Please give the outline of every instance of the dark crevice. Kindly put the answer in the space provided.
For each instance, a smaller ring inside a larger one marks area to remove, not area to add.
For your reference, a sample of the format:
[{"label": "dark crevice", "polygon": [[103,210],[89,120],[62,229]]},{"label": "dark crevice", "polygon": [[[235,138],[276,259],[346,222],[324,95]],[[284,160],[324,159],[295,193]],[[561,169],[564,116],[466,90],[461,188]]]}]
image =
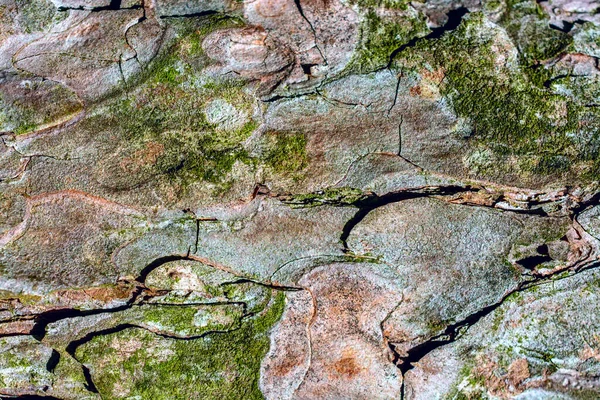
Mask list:
[{"label": "dark crevice", "polygon": [[110,328],[89,333],[81,338],[70,342],[67,346],[65,350],[69,354],[76,359],[75,355],[77,348],[99,336],[108,335],[120,332],[130,328],[136,328],[136,326],[132,324],[121,324]]},{"label": "dark crevice", "polygon": [[408,350],[406,357],[398,356],[396,365],[400,370],[403,376],[410,370],[414,368],[414,364],[436,349],[445,345],[453,342],[471,326],[475,324],[484,317],[496,310],[510,295],[522,289],[520,288],[502,297],[499,301],[481,309],[476,312],[471,314],[464,319],[453,324],[447,326],[444,332]]},{"label": "dark crevice", "polygon": [[107,329],[93,332],[88,334],[82,338],[70,342],[65,349],[66,351],[72,358],[80,363],[84,377],[86,381],[85,388],[92,393],[99,393],[96,386],[93,381],[89,368],[77,359],[76,352],[78,347],[90,341],[94,338],[98,336],[121,332],[126,329],[136,327],[131,324],[123,324]]},{"label": "dark crevice", "polygon": [[548,244],[542,244],[536,248],[536,250],[539,254],[547,256],[549,255],[549,249],[547,245]]},{"label": "dark crevice", "polygon": [[158,258],[149,263],[140,273],[134,282],[138,284],[132,292],[131,298],[123,305],[116,307],[107,309],[103,308],[88,310],[81,310],[72,308],[68,308],[49,310],[33,316],[34,325],[29,334],[38,341],[42,341],[46,334],[46,330],[48,325],[64,319],[89,316],[106,313],[116,313],[131,308],[138,299],[139,296],[144,292],[145,286],[143,285],[150,272],[159,267],[169,262],[183,260],[195,261],[186,255],[171,255]]},{"label": "dark crevice", "polygon": [[375,207],[369,208],[363,208],[358,210],[352,218],[347,221],[342,230],[342,234],[340,236],[340,241],[342,242],[343,248],[345,252],[349,252],[349,247],[347,241],[351,232],[366,216],[370,212],[375,209]]},{"label": "dark crevice", "polygon": [[400,388],[400,400],[404,400],[405,398],[405,382],[404,375],[403,377]]},{"label": "dark crevice", "polygon": [[589,208],[593,207],[599,204],[600,204],[600,191],[599,191],[594,194],[588,199],[584,201],[573,204],[572,208],[571,208],[575,216],[574,218],[576,219],[578,215],[582,213]]},{"label": "dark crevice", "polygon": [[41,313],[34,316],[35,323],[30,333],[32,337],[39,341],[43,340],[46,334],[47,325],[68,318],[82,317],[106,313],[116,313],[130,308],[142,293],[144,289],[143,284],[149,273],[163,264],[173,261],[188,259],[188,257],[179,255],[172,255],[158,258],[149,263],[140,273],[139,277],[134,281],[139,284],[132,292],[131,298],[124,305],[107,309],[103,308],[88,310],[82,310],[71,308],[49,310]]},{"label": "dark crevice", "polygon": [[61,11],[78,10],[76,11],[83,10],[93,12],[109,11],[124,10],[141,9],[144,7],[141,5],[134,5],[130,7],[126,7],[122,8],[121,5],[121,0],[111,0],[110,4],[106,6],[98,7],[87,7],[83,6],[77,7],[65,7],[63,6],[57,7],[57,11]]},{"label": "dark crevice", "polygon": [[200,220],[198,219],[196,219],[196,229],[195,238],[194,249],[193,253],[196,254],[198,250],[199,237],[200,231]]},{"label": "dark crevice", "polygon": [[[311,95],[319,94],[318,92],[318,88],[316,89],[310,90],[299,93],[292,94],[288,95],[282,95],[278,94],[271,97],[267,97],[261,98],[261,102],[268,103],[272,103],[281,100],[285,100],[299,98]],[[323,85],[319,85],[319,87],[321,86]]]},{"label": "dark crevice", "polygon": [[352,230],[372,211],[380,207],[390,204],[410,199],[428,197],[435,195],[447,195],[470,191],[472,188],[468,186],[449,186],[447,187],[434,187],[419,191],[415,190],[411,191],[391,192],[380,196],[374,195],[368,197],[353,204],[359,209],[354,216],[347,221],[343,228],[340,237],[342,243],[345,251],[349,251],[348,247],[347,240]]},{"label": "dark crevice", "polygon": [[319,64],[302,64],[300,65],[305,75],[311,75],[311,68],[318,65]]},{"label": "dark crevice", "polygon": [[[402,77],[402,73],[400,73],[397,78],[397,79],[393,101],[391,105],[388,109],[388,115],[389,115],[393,108],[396,106],[398,98],[399,90],[401,82]],[[400,125],[401,127],[402,121],[402,115]]]},{"label": "dark crevice", "polygon": [[51,353],[51,355],[46,364],[46,370],[51,373],[53,373],[60,360],[60,353],[57,351],[53,349]]},{"label": "dark crevice", "polygon": [[446,23],[442,26],[437,28],[432,29],[432,32],[426,37],[429,39],[435,39],[439,38],[446,32],[454,30],[460,25],[464,16],[469,12],[468,8],[464,7],[458,7],[457,9],[451,10],[446,14],[448,18]]},{"label": "dark crevice", "polygon": [[[405,376],[408,371],[414,368],[416,363],[435,350],[443,346],[454,342],[468,331],[470,327],[476,324],[483,318],[489,315],[501,306],[512,295],[529,289],[535,286],[547,283],[554,280],[566,279],[584,271],[600,267],[600,261],[590,261],[578,267],[572,268],[569,274],[561,275],[562,270],[555,273],[543,276],[538,276],[520,283],[517,288],[504,295],[500,300],[469,315],[462,320],[447,326],[443,332],[408,350],[406,356],[400,356],[396,350],[393,343],[387,343],[393,355],[392,361],[400,371],[403,378],[401,389],[401,399],[405,399]],[[544,244],[535,248],[539,255],[528,257],[516,263],[522,266],[531,269],[544,262],[551,261],[548,246]],[[600,203],[600,193],[596,193],[593,197],[584,202],[576,204],[571,210],[574,220],[581,211]],[[560,239],[566,241],[566,236]]]},{"label": "dark crevice", "polygon": [[301,4],[301,0],[294,0],[294,3],[300,15],[306,22],[309,26],[313,34],[315,43],[315,47],[319,53],[325,65],[327,65],[327,60],[321,50],[317,43],[317,38],[318,36],[314,27],[311,22],[306,16],[303,9]]},{"label": "dark crevice", "polygon": [[35,324],[31,331],[31,336],[39,341],[43,340],[46,334],[46,329],[48,325],[63,319],[87,316],[105,313],[113,313],[124,310],[130,307],[130,304],[110,309],[79,310],[70,308],[66,309],[50,310],[36,315],[34,319]]},{"label": "dark crevice", "polygon": [[140,272],[138,276],[135,280],[140,283],[144,284],[146,280],[148,275],[154,270],[159,267],[167,263],[175,261],[190,260],[190,257],[187,255],[171,255],[167,256],[160,257],[155,259],[143,268]]},{"label": "dark crevice", "polygon": [[562,27],[554,23],[549,23],[549,27],[556,30],[560,31],[564,33],[570,33],[573,28],[575,24],[575,23],[570,22],[566,21],[559,21],[562,23]]},{"label": "dark crevice", "polygon": [[464,16],[470,12],[467,7],[460,7],[449,11],[447,14],[448,20],[443,26],[431,29],[431,32],[427,35],[420,37],[416,37],[397,48],[390,54],[388,63],[386,68],[390,67],[393,60],[397,55],[406,49],[416,46],[421,41],[439,39],[447,32],[455,30],[460,24]]},{"label": "dark crevice", "polygon": [[529,270],[533,270],[538,266],[542,264],[553,260],[552,259],[551,257],[547,255],[535,255],[518,260],[518,261],[515,262],[522,267]]},{"label": "dark crevice", "polygon": [[97,388],[91,376],[91,373],[88,367],[83,364],[81,364],[83,375],[86,382],[84,386],[89,392],[94,393],[99,393]]},{"label": "dark crevice", "polygon": [[284,291],[301,291],[306,289],[299,287],[291,286],[279,285],[268,283],[257,281],[251,279],[245,278],[241,278],[233,281],[229,281],[221,283],[220,286],[234,285],[239,284],[250,283],[254,284],[271,289],[275,290]]},{"label": "dark crevice", "polygon": [[[471,327],[503,305],[506,300],[514,294],[524,291],[538,285],[546,283],[554,279],[554,274],[549,275],[537,277],[520,283],[517,288],[505,294],[500,300],[477,311],[469,315],[462,320],[447,326],[443,332],[418,345],[413,347],[407,351],[407,355],[403,357],[397,353],[393,344],[388,344],[394,355],[393,360],[404,378],[406,373],[415,367],[414,364],[418,362],[433,351],[443,346],[454,342],[462,336]],[[600,267],[600,262],[593,261],[588,263],[565,276],[559,276],[558,279],[563,279],[574,275],[589,269]],[[404,396],[404,386],[402,389],[402,396]]]}]

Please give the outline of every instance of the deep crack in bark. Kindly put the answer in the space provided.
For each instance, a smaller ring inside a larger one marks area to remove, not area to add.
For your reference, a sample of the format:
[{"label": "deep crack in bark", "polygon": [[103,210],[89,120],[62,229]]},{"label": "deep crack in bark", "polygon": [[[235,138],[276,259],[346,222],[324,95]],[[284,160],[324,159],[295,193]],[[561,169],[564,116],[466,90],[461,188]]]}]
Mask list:
[{"label": "deep crack in bark", "polygon": [[565,270],[561,269],[547,275],[535,275],[530,279],[522,282],[514,289],[502,296],[500,300],[492,304],[482,308],[459,321],[447,326],[443,332],[409,349],[406,356],[401,356],[396,350],[392,342],[387,345],[394,354],[393,361],[402,374],[401,399],[405,399],[405,377],[407,372],[414,368],[416,363],[435,350],[441,347],[454,342],[460,338],[467,332],[469,328],[477,323],[483,318],[489,315],[505,303],[513,294],[525,291],[535,286],[542,285],[554,280],[561,280],[578,274],[584,271],[600,267],[600,261],[593,260],[582,265],[570,267],[569,274],[564,275]]},{"label": "deep crack in bark", "polygon": [[294,3],[300,15],[306,22],[309,26],[313,34],[314,38],[315,47],[319,53],[325,65],[327,65],[327,60],[320,48],[317,41],[318,36],[316,31],[310,20],[307,18],[304,12],[301,4],[301,0],[294,0]]}]

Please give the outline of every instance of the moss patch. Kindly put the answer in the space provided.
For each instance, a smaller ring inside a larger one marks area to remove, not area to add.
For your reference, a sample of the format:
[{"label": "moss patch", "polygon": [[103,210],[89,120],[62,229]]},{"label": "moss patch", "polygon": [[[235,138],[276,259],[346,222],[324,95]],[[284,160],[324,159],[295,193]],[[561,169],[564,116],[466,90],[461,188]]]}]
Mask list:
[{"label": "moss patch", "polygon": [[[149,177],[157,175],[166,175],[185,188],[192,182],[205,181],[226,189],[230,179],[228,175],[236,162],[253,163],[242,145],[257,127],[256,121],[250,120],[238,129],[224,130],[208,122],[204,110],[209,102],[216,99],[224,99],[241,112],[251,116],[254,105],[254,97],[244,92],[244,81],[208,79],[199,74],[199,65],[204,61],[189,56],[193,53],[198,34],[195,30],[153,64],[145,82],[130,94],[114,100],[101,110],[89,121],[90,125],[107,127],[121,138],[124,148],[120,157],[114,161],[123,170],[123,159],[133,166],[125,171],[128,175]],[[148,146],[157,149],[148,162],[127,161],[143,153]]]},{"label": "moss patch", "polygon": [[[411,68],[416,71],[423,66],[430,70],[443,70],[444,76],[440,92],[447,98],[458,115],[470,121],[472,130],[468,139],[474,150],[486,156],[470,157],[468,165],[476,175],[513,174],[525,179],[539,179],[549,175],[566,177],[572,172],[589,179],[597,177],[600,170],[597,145],[588,146],[590,142],[597,143],[600,126],[600,117],[597,111],[586,107],[567,97],[554,93],[543,85],[545,72],[536,72],[534,67],[523,62],[523,56],[516,53],[510,38],[500,29],[491,24],[481,13],[470,13],[456,30],[443,36],[437,40],[422,41],[402,54],[398,62],[400,68]],[[537,50],[532,52],[532,57],[537,54]],[[582,147],[583,140],[589,143]]]},{"label": "moss patch", "polygon": [[[415,38],[424,36],[429,32],[424,15],[419,13],[412,9],[407,9],[407,2],[401,1],[390,1],[387,5],[397,10],[403,10],[400,14],[394,13],[381,13],[368,8],[364,13],[360,27],[360,41],[352,60],[346,69],[350,72],[359,73],[367,73],[386,66],[393,52],[400,47]],[[358,2],[362,5],[365,2]]]},{"label": "moss patch", "polygon": [[500,25],[504,27],[511,38],[519,50],[522,59],[526,65],[534,65],[541,61],[548,59],[557,55],[566,49],[572,42],[572,36],[564,32],[551,28],[549,24],[549,19],[547,15],[541,8],[540,4],[533,0],[508,0],[506,3],[506,9],[500,21]]},{"label": "moss patch", "polygon": [[63,20],[68,16],[68,12],[59,12],[54,4],[49,0],[16,0],[15,2],[19,11],[19,24],[25,33],[30,33],[44,31],[54,24],[56,24]]},{"label": "moss patch", "polygon": [[269,147],[264,158],[266,164],[270,166],[276,173],[283,174],[292,174],[300,171],[308,166],[308,157],[306,151],[307,142],[305,136],[300,133],[268,133],[267,136],[272,139]]},{"label": "moss patch", "polygon": [[127,329],[121,332],[97,337],[77,350],[77,357],[90,367],[94,381],[104,399],[130,398],[137,395],[142,398],[163,399],[259,399],[263,398],[258,386],[260,364],[269,347],[268,330],[280,319],[285,302],[284,293],[277,293],[268,309],[253,317],[247,318],[239,329],[226,333],[210,335],[206,338],[187,341],[161,338],[146,331],[137,329]]}]

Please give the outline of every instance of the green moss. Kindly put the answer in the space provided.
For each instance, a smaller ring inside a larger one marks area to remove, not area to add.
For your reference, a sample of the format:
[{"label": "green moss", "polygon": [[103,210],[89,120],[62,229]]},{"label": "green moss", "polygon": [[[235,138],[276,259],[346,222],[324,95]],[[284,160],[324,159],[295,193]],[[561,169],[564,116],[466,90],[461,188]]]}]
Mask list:
[{"label": "green moss", "polygon": [[[354,56],[346,71],[360,73],[367,73],[386,66],[393,52],[400,47],[413,39],[426,35],[430,31],[426,23],[425,16],[409,8],[401,19],[396,16],[383,16],[372,10],[366,11],[360,26],[360,41]],[[404,4],[402,1],[398,3]]]},{"label": "green moss", "polygon": [[244,25],[240,18],[216,14],[201,18],[185,18],[172,20],[170,25],[177,33],[178,39],[159,54],[142,76],[142,80],[169,85],[177,85],[189,81],[190,75],[204,67],[211,62],[205,54],[202,48],[202,41],[210,33],[220,29],[239,27]]},{"label": "green moss", "polygon": [[549,26],[549,17],[541,8],[540,4],[534,0],[508,0],[505,12],[502,17],[500,23],[507,31],[509,35],[516,45],[526,65],[532,65],[539,61],[548,59],[557,55],[566,49],[572,42],[572,36],[564,32],[554,29]]},{"label": "green moss", "polygon": [[380,264],[384,264],[383,255],[376,255],[370,252],[367,252],[360,255],[349,253],[346,254],[340,258],[340,261],[350,263],[365,263]]},{"label": "green moss", "polygon": [[[510,43],[500,30],[490,25],[481,13],[472,13],[465,17],[458,29],[435,40],[419,42],[414,48],[408,49],[399,61],[400,67],[417,68],[428,65],[431,70],[443,70],[445,75],[441,90],[442,95],[449,99],[457,115],[471,121],[472,131],[469,140],[476,152],[488,152],[481,169],[485,174],[495,166],[497,173],[516,173],[522,176],[560,175],[569,172],[576,163],[591,161],[594,165],[593,171],[598,171],[597,150],[583,152],[575,137],[581,136],[597,138],[600,120],[598,115],[566,97],[553,93],[547,88],[539,84],[541,77],[533,79],[523,71],[533,68],[519,63],[519,57],[510,58]],[[581,123],[585,116],[592,120],[586,126]],[[469,166],[477,172],[478,164]]]},{"label": "green moss", "polygon": [[232,180],[227,176],[237,162],[253,164],[242,144],[258,126],[252,119],[239,129],[225,131],[208,122],[204,110],[209,101],[223,99],[242,112],[251,115],[254,107],[254,97],[244,92],[244,80],[224,79],[216,80],[207,78],[199,72],[211,61],[202,53],[201,42],[208,33],[220,28],[241,25],[236,18],[216,17],[203,18],[200,22],[180,23],[178,30],[180,38],[155,59],[141,79],[141,83],[133,90],[112,101],[108,106],[108,110],[97,113],[96,118],[103,121],[91,121],[92,125],[109,127],[130,145],[128,153],[134,153],[150,143],[161,147],[161,153],[153,163],[138,169],[138,173],[150,176],[165,175],[185,189],[193,182],[202,181],[216,185],[217,191],[226,191]]},{"label": "green moss", "polygon": [[488,397],[485,390],[485,378],[474,372],[474,364],[471,360],[463,365],[460,370],[457,378],[444,397],[445,400],[468,400],[487,399]]},{"label": "green moss", "polygon": [[26,352],[29,350],[23,346],[19,346],[19,347],[3,352],[0,358],[0,362],[3,367],[11,369],[29,369],[35,366],[29,358],[28,360]]},{"label": "green moss", "polygon": [[176,340],[164,339],[145,331],[137,329],[128,329],[118,333],[98,337],[78,349],[77,357],[90,366],[93,379],[103,398],[110,399],[138,397],[157,399],[263,399],[258,386],[260,364],[269,348],[268,332],[281,316],[285,302],[284,293],[278,293],[269,308],[254,317],[246,319],[238,330],[194,340]]},{"label": "green moss", "polygon": [[158,328],[176,332],[182,335],[189,336],[197,336],[208,332],[221,331],[225,331],[237,328],[243,312],[242,308],[238,305],[228,305],[224,304],[199,307],[189,306],[160,306],[156,305],[148,306],[143,306],[138,310],[140,314],[136,314],[136,318],[145,323],[154,326]]},{"label": "green moss", "polygon": [[[156,179],[165,180],[179,197],[197,183],[205,183],[217,196],[226,192],[234,185],[234,169],[251,170],[263,162],[277,174],[293,175],[292,179],[299,179],[299,172],[307,166],[306,141],[302,135],[277,135],[270,137],[271,142],[262,158],[251,156],[244,146],[246,141],[258,127],[258,122],[249,117],[255,115],[256,99],[248,90],[246,81],[241,78],[211,78],[202,72],[212,61],[203,53],[201,44],[206,35],[216,29],[243,25],[237,18],[216,17],[202,18],[200,22],[176,21],[179,38],[164,50],[140,77],[135,87],[109,100],[81,125],[94,132],[101,126],[104,130],[103,135],[112,138],[106,142],[106,148],[113,148],[119,143],[112,158],[106,161],[113,163],[102,170],[119,176],[110,178],[110,184],[118,188],[148,182]],[[240,128],[230,129],[209,122],[204,110],[215,100],[226,102],[247,120]]]},{"label": "green moss", "polygon": [[144,86],[131,96],[117,100],[109,106],[108,112],[96,115],[101,122],[90,122],[96,125],[109,127],[122,138],[127,141],[130,155],[151,143],[161,147],[161,151],[155,162],[139,169],[139,173],[166,175],[176,180],[186,187],[192,182],[204,181],[219,185],[227,185],[228,175],[236,162],[253,163],[242,145],[257,127],[256,122],[251,120],[238,130],[224,131],[208,122],[203,110],[209,101],[219,98],[228,98],[232,100],[232,105],[242,110],[248,110],[253,103],[249,95],[245,94],[240,87],[227,82],[213,82],[205,87],[193,88],[185,88],[180,85],[185,79],[189,79],[189,75],[178,75],[171,73],[175,67],[169,66],[164,69]]},{"label": "green moss", "polygon": [[264,158],[265,163],[273,168],[275,172],[282,174],[296,173],[304,169],[308,164],[308,157],[306,151],[306,147],[307,143],[304,135],[300,133],[271,133],[266,135],[274,137],[274,143],[271,145]]},{"label": "green moss", "polygon": [[5,290],[0,290],[0,300],[16,299],[22,304],[26,305],[35,304],[41,301],[41,296],[28,294],[16,293]]},{"label": "green moss", "polygon": [[155,83],[172,84],[179,84],[183,79],[184,73],[177,68],[177,60],[178,60],[175,56],[171,56],[162,58],[157,62],[153,64],[153,72],[152,76]]},{"label": "green moss", "polygon": [[54,24],[56,24],[63,20],[68,16],[68,12],[59,12],[54,4],[49,0],[17,0],[15,1],[19,11],[19,24],[26,33],[30,33],[44,31]]},{"label": "green moss", "polygon": [[406,10],[410,2],[407,0],[350,0],[348,3],[353,6],[357,6],[360,8],[382,8],[398,10]]},{"label": "green moss", "polygon": [[573,43],[573,48],[575,52],[579,52],[583,53],[588,54],[595,57],[600,57],[600,29],[592,23],[587,23],[582,25],[578,31],[574,34]]}]

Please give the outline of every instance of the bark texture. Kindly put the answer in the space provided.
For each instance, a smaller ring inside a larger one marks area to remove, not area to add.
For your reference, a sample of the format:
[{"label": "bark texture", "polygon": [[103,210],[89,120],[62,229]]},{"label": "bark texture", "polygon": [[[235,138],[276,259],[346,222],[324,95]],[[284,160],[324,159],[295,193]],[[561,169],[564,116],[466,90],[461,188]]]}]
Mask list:
[{"label": "bark texture", "polygon": [[597,399],[600,395],[600,3],[589,0],[0,0],[0,398],[123,399]]}]

